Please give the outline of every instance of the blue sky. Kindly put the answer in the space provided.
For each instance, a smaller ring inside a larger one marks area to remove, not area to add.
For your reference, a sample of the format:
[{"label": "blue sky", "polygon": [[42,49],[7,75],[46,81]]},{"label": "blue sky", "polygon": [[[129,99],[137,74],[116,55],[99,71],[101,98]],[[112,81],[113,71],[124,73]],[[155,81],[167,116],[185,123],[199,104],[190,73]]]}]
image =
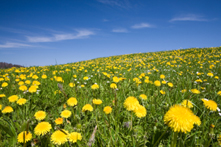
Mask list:
[{"label": "blue sky", "polygon": [[221,4],[221,0],[184,0],[186,1],[173,0],[80,0],[1,0],[0,5],[0,62],[5,62],[27,66],[40,66],[62,64],[103,57],[142,52],[151,52],[184,48],[199,47],[215,47],[221,45],[221,13],[220,8]]}]

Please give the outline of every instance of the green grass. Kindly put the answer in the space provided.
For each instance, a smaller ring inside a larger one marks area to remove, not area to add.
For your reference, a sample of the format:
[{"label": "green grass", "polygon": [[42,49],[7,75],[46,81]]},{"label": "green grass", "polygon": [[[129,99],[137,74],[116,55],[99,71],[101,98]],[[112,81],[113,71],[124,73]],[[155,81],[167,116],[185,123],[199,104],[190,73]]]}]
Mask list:
[{"label": "green grass", "polygon": [[[0,98],[1,109],[0,116],[0,146],[31,146],[32,143],[39,147],[46,146],[55,146],[51,140],[51,136],[56,130],[63,129],[70,133],[75,132],[81,133],[82,139],[73,144],[69,140],[60,146],[79,146],[83,147],[88,145],[90,138],[95,135],[91,145],[96,147],[103,146],[132,146],[136,147],[145,146],[174,146],[219,146],[219,136],[221,131],[220,124],[221,126],[220,116],[218,111],[211,111],[205,107],[201,99],[204,98],[215,101],[219,108],[221,101],[221,94],[217,93],[221,90],[220,84],[221,72],[220,60],[221,52],[221,47],[216,47],[212,48],[195,48],[169,51],[145,53],[123,55],[119,56],[114,56],[61,65],[37,67],[16,68],[4,69],[0,70],[0,97],[2,93],[6,96]],[[170,108],[176,104],[180,104],[184,99],[188,99],[193,103],[194,107],[190,108],[193,113],[200,118],[201,125],[195,125],[191,131],[186,133],[180,132],[174,132],[164,121],[164,117]],[[146,116],[141,118],[137,117],[133,111],[128,111],[124,106],[125,99],[131,96],[136,97],[140,104],[146,108]],[[34,130],[38,123],[43,121],[49,122],[53,128],[49,132],[42,136],[37,136]],[[34,80],[40,82],[37,89],[39,91],[32,93],[23,91],[19,89],[22,80],[29,90],[29,88]],[[18,134],[26,130],[32,132],[32,139],[25,144],[18,142],[17,138]],[[71,111],[72,115],[64,121],[62,125],[56,125],[55,119],[59,117],[62,111],[67,109]],[[13,95],[17,95],[20,98],[24,98],[28,101],[23,105],[19,105],[15,102],[9,102],[8,98]],[[40,121],[36,120],[34,116],[36,112],[41,110],[46,111],[46,118]],[[75,97],[79,103],[73,107],[67,105],[67,100],[71,97]],[[114,82],[113,77],[123,78],[117,83],[117,89],[110,88],[110,84]],[[82,109],[85,104],[91,104],[94,111],[82,112]],[[11,106],[14,112],[8,113],[1,113],[6,106]],[[105,114],[103,110],[105,106],[111,106],[113,111],[109,114]],[[102,100],[102,104],[96,105],[92,102],[94,98]],[[200,94],[195,94],[190,91],[192,89],[200,90]],[[157,87],[154,83],[157,79],[161,82],[161,86]],[[92,89],[91,86],[96,83],[99,85],[99,89]],[[145,100],[141,99],[140,94],[145,94],[148,98]],[[70,87],[68,83],[73,83],[75,87]],[[159,78],[161,74],[165,75],[164,79]],[[8,83],[7,87],[2,86],[4,82]],[[213,76],[208,76],[207,73],[213,73]],[[169,82],[173,84],[173,87],[168,86]],[[33,80],[35,74],[39,78]],[[47,75],[46,79],[42,78],[42,75]],[[57,82],[59,76],[63,80]],[[166,91],[161,95],[160,90]],[[196,82],[199,78],[203,82]],[[83,77],[88,77],[88,80],[84,80]],[[163,85],[162,81],[168,82]],[[134,78],[138,78],[137,83]],[[214,129],[210,125],[215,125]],[[31,83],[27,84],[28,79]],[[186,92],[182,92],[185,88]]]}]

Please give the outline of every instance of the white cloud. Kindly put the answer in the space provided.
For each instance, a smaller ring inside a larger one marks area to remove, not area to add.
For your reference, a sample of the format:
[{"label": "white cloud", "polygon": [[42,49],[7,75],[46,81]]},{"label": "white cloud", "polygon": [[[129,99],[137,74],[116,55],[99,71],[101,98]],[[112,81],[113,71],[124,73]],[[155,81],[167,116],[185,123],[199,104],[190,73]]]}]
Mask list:
[{"label": "white cloud", "polygon": [[29,47],[32,45],[18,43],[8,42],[4,43],[6,44],[0,45],[0,48],[14,48],[25,47]]},{"label": "white cloud", "polygon": [[189,15],[184,15],[172,18],[170,21],[170,22],[179,21],[209,21],[207,19],[203,19],[202,16],[191,14],[187,14]]},{"label": "white cloud", "polygon": [[110,20],[106,19],[103,19],[103,22],[108,22]]},{"label": "white cloud", "polygon": [[147,23],[142,23],[140,24],[136,24],[132,26],[130,27],[134,29],[148,28],[150,28],[154,26]]},{"label": "white cloud", "polygon": [[109,5],[114,6],[122,7],[123,8],[130,8],[130,4],[128,0],[97,0],[98,2]]},{"label": "white cloud", "polygon": [[80,39],[85,38],[89,36],[94,34],[94,32],[87,30],[77,30],[77,34],[69,34],[65,33],[61,34],[53,34],[53,36],[49,37],[44,37],[38,36],[40,37],[35,37],[27,36],[28,41],[31,42],[54,42],[58,41],[67,40]]},{"label": "white cloud", "polygon": [[119,33],[127,33],[129,31],[126,29],[113,29],[112,32]]}]

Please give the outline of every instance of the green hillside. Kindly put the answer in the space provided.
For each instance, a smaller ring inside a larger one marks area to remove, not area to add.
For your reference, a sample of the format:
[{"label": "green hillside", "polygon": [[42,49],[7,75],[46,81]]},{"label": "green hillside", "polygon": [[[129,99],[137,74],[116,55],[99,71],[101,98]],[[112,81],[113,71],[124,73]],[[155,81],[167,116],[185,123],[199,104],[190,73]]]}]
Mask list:
[{"label": "green hillside", "polygon": [[0,146],[29,146],[34,145],[38,147],[51,146],[61,146],[65,147],[72,146],[78,146],[82,147],[89,146],[99,147],[114,146],[132,146],[136,147],[145,146],[160,146],[182,147],[191,146],[219,146],[221,143],[221,113],[219,108],[221,103],[221,68],[220,64],[221,58],[221,47],[213,47],[209,48],[195,48],[156,52],[129,54],[89,60],[61,65],[32,67],[27,67],[4,69],[0,69]]}]

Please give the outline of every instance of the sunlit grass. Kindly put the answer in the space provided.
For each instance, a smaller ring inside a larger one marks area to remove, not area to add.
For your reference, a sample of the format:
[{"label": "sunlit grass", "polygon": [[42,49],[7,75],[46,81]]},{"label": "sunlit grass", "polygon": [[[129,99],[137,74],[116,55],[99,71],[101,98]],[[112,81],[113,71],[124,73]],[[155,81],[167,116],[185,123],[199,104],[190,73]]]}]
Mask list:
[{"label": "sunlit grass", "polygon": [[5,146],[30,146],[33,144],[40,147],[47,146],[128,146],[219,146],[221,138],[220,118],[221,88],[220,89],[221,68],[220,63],[221,47],[215,47],[213,48],[197,48],[158,52],[133,54],[103,58],[99,58],[91,60],[61,65],[37,67],[17,68],[4,69],[0,70],[0,145]]}]

